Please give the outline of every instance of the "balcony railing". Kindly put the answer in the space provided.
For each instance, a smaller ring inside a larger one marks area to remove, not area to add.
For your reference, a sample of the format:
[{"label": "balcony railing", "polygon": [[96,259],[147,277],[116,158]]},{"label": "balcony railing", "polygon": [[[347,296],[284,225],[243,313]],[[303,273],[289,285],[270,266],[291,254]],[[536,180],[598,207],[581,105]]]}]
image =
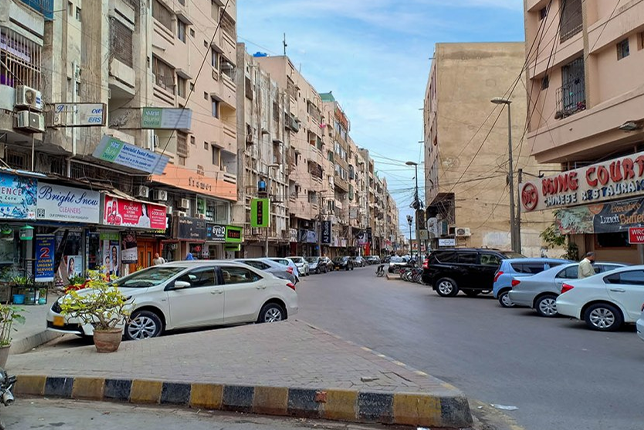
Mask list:
[{"label": "balcony railing", "polygon": [[564,85],[556,90],[556,97],[557,103],[556,108],[555,119],[561,119],[569,116],[586,109],[586,104],[585,89],[583,83],[572,83]]},{"label": "balcony railing", "polygon": [[43,15],[45,19],[49,20],[53,20],[53,6],[54,0],[21,0],[22,2]]}]

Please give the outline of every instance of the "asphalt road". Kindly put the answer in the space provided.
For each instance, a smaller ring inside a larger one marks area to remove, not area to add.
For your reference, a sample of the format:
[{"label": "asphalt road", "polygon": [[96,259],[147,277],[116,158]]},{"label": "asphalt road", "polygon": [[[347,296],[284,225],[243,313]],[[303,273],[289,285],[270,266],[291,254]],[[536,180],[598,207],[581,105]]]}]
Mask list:
[{"label": "asphalt road", "polygon": [[583,323],[565,318],[546,319],[525,308],[502,308],[494,298],[484,296],[472,298],[462,295],[452,298],[441,298],[429,287],[397,280],[376,277],[374,265],[351,272],[335,272],[311,276],[298,285],[300,311],[297,317],[352,341],[371,348],[455,385],[470,398],[489,404],[518,407],[513,411],[504,411],[526,430],[558,429],[575,430],[644,430],[644,408],[642,404],[644,345],[632,327],[611,334],[588,331]]}]

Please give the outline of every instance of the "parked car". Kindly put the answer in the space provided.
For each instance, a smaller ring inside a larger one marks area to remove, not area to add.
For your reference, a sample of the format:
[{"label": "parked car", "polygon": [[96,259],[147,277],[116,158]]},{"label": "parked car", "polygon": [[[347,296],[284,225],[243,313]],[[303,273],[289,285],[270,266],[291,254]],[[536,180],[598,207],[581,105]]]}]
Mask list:
[{"label": "parked car", "polygon": [[333,259],[334,270],[353,270],[354,266],[351,257],[347,256],[340,256],[342,257],[337,257]]},{"label": "parked car", "polygon": [[269,258],[241,258],[233,260],[246,264],[255,268],[261,270],[271,273],[280,278],[289,280],[290,282],[297,283],[299,280],[294,272],[293,268],[290,268],[272,260]]},{"label": "parked car", "polygon": [[288,257],[268,257],[269,259],[282,265],[287,267],[287,271],[289,271],[295,275],[298,281],[300,276],[305,276],[300,272],[298,267],[294,261]]},{"label": "parked car", "polygon": [[294,262],[298,269],[298,272],[303,276],[308,276],[310,273],[308,262],[303,258],[305,257],[297,256],[289,256],[288,258]]},{"label": "parked car", "polygon": [[389,260],[388,271],[389,273],[393,273],[400,269],[402,267],[408,267],[409,258],[407,257],[392,256]]},{"label": "parked car", "polygon": [[542,272],[553,267],[559,266],[566,263],[573,263],[569,260],[544,258],[520,258],[518,259],[507,259],[502,261],[494,276],[493,291],[494,296],[503,307],[510,307],[514,306],[508,295],[513,286],[513,278],[529,277]]},{"label": "parked car", "polygon": [[644,341],[644,304],[643,304],[641,309],[641,313],[639,318],[636,323],[637,333],[640,338],[640,339]]},{"label": "parked car", "polygon": [[366,259],[361,256],[354,256],[356,257],[352,257],[352,260],[354,267],[365,267],[367,264]]},{"label": "parked car", "polygon": [[590,329],[602,331],[613,331],[618,329],[625,323],[635,323],[641,314],[641,306],[644,301],[644,265],[623,267],[603,274],[594,275],[588,278],[570,281],[563,283],[561,293],[555,302],[559,314],[583,320]]},{"label": "parked car", "polygon": [[[535,275],[518,279],[514,278],[512,282],[512,288],[509,293],[509,298],[511,302],[518,306],[525,306],[535,309],[539,315],[546,317],[553,317],[557,315],[556,300],[560,293],[563,283],[578,278],[578,267],[579,263],[569,263],[552,268]],[[596,262],[592,264],[596,273],[604,273],[622,267],[626,264],[605,262]]]},{"label": "parked car", "polygon": [[433,251],[423,265],[423,272],[422,279],[424,283],[431,286],[441,297],[454,297],[462,290],[467,296],[474,296],[492,291],[495,274],[503,259],[516,258],[526,258],[522,255],[514,252],[483,248],[447,248]]},{"label": "parked car", "polygon": [[[284,320],[298,312],[298,302],[294,284],[271,274],[231,260],[207,260],[203,261],[182,261],[149,267],[113,282],[125,296],[132,298],[131,318],[124,327],[124,338],[139,340],[158,336],[168,330],[186,328],[258,322],[271,322]],[[93,336],[93,326],[77,319],[62,315],[60,304],[64,295],[53,304],[46,317],[48,330],[87,336]]]},{"label": "parked car", "polygon": [[372,265],[377,264],[381,264],[381,260],[379,256],[371,255],[373,256],[367,256],[365,259],[367,263],[367,264]]},{"label": "parked car", "polygon": [[306,257],[305,259],[308,264],[308,268],[310,273],[320,274],[321,273],[326,273],[329,269],[325,257],[315,256],[313,257]]}]

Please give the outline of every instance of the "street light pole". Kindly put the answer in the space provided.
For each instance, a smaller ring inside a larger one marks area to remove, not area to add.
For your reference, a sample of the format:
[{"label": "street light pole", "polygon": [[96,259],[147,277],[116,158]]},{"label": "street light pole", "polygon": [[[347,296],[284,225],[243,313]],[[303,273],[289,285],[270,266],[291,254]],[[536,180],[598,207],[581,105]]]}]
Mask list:
[{"label": "street light pole", "polygon": [[420,262],[420,256],[421,244],[419,235],[419,231],[418,220],[420,219],[418,215],[418,211],[421,210],[421,206],[418,193],[418,163],[412,161],[408,161],[404,164],[411,166],[413,165],[415,169],[415,190],[413,207],[415,211],[416,219],[416,229],[415,229],[417,245],[417,258]]},{"label": "street light pole", "polygon": [[515,208],[514,183],[512,146],[512,134],[511,109],[510,107],[512,100],[496,97],[490,101],[495,104],[503,104],[507,106],[508,116],[508,155],[509,159],[508,176],[510,200],[510,226],[511,246],[513,251],[519,253],[521,252],[521,246],[520,231],[517,227]]}]

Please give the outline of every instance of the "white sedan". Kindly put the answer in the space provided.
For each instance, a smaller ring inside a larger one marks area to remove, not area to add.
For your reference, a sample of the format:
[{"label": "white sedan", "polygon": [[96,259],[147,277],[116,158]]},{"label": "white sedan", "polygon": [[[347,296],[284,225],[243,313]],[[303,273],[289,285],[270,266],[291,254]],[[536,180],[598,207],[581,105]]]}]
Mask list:
[{"label": "white sedan", "polygon": [[642,308],[642,312],[639,319],[637,320],[636,325],[638,335],[644,342],[644,305],[643,303],[641,310]]},{"label": "white sedan", "polygon": [[[131,319],[124,328],[125,339],[144,339],[158,336],[166,330],[258,322],[274,322],[284,320],[298,312],[298,299],[294,283],[241,263],[227,260],[205,260],[167,263],[151,267],[117,280],[115,284],[128,299],[132,300]],[[60,303],[63,297],[54,303],[47,315],[47,329],[59,332],[72,333],[83,336],[93,336],[92,324],[84,324],[77,319],[61,314]]]},{"label": "white sedan", "polygon": [[571,281],[563,284],[561,293],[556,301],[556,307],[559,314],[584,320],[590,329],[604,331],[611,331],[619,329],[624,323],[635,323],[640,316],[642,304],[644,300],[644,265],[630,266],[612,271],[606,274],[600,274],[580,280]]}]

